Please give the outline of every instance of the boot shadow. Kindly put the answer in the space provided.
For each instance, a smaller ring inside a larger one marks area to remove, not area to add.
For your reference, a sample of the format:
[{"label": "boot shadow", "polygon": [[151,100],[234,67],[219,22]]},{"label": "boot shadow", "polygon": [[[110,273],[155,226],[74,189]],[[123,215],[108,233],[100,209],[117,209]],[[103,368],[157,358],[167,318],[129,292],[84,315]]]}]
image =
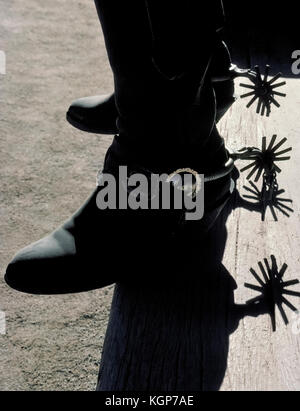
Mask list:
[{"label": "boot shadow", "polygon": [[261,214],[262,221],[265,221],[267,210],[269,210],[275,222],[279,222],[279,217],[284,216],[288,218],[294,211],[292,208],[293,200],[286,198],[280,196],[285,193],[285,189],[278,189],[274,192],[272,196],[269,196],[264,185],[260,190],[251,180],[248,185],[243,186],[243,191],[242,195],[237,192],[237,199],[236,206],[252,211],[256,212]]},{"label": "boot shadow", "polygon": [[[108,328],[104,345],[97,389],[101,391],[216,391],[220,389],[226,372],[229,348],[229,336],[238,329],[240,320],[248,316],[255,317],[264,314],[271,313],[272,309],[265,299],[239,305],[235,303],[234,292],[238,285],[222,263],[227,239],[226,221],[233,210],[239,206],[239,195],[235,191],[211,230],[205,238],[201,238],[201,233],[197,232],[191,237],[178,244],[167,245],[160,255],[160,260],[156,260],[154,250],[147,250],[148,259],[141,268],[139,278],[136,273],[133,278],[116,284]],[[153,271],[153,259],[157,264],[156,275]]]}]

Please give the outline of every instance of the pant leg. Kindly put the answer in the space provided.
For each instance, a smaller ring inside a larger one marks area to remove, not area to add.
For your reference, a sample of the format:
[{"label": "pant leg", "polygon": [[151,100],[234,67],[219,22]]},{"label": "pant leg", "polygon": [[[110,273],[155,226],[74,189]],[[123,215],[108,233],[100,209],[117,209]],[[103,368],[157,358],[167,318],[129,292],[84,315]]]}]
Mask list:
[{"label": "pant leg", "polygon": [[152,36],[147,11],[144,0],[95,0],[102,27],[109,59],[114,76],[116,103],[119,115],[118,122],[119,131],[124,139],[131,140],[137,145],[141,144],[155,146],[161,141],[171,127],[168,123],[166,112],[170,111],[169,106],[172,101],[170,93],[171,89],[167,81],[163,79],[154,67],[152,61]]},{"label": "pant leg", "polygon": [[[196,5],[201,2],[177,0],[158,2],[154,0],[146,2],[141,0],[95,0],[103,31],[110,63],[114,74],[116,102],[119,115],[118,124],[122,142],[130,143],[133,151],[135,150],[141,161],[143,156],[148,156],[151,162],[155,159],[164,162],[168,159],[179,157],[192,156],[195,152],[191,146],[192,144],[204,153],[204,148],[211,136],[215,119],[215,101],[212,88],[208,81],[202,91],[200,86],[210,58],[214,42],[215,31],[206,23],[204,8],[197,22]],[[173,81],[164,76],[153,62],[157,40],[157,32],[154,26],[158,27],[159,32],[158,39],[167,53],[166,61],[172,68],[177,44],[179,45],[176,57],[181,64],[183,74]],[[183,8],[185,17],[179,22],[180,12]],[[182,30],[177,34],[177,27],[180,22]],[[192,30],[188,29],[190,25],[194,26]],[[181,165],[189,165],[183,161]],[[206,153],[202,160],[208,157]],[[197,157],[201,157],[200,151]]]},{"label": "pant leg", "polygon": [[154,58],[158,67],[170,78],[175,78],[186,72],[197,71],[200,81],[204,75],[215,46],[216,38],[216,34],[220,25],[218,16],[223,12],[222,3],[220,0],[199,1],[197,0],[164,0],[162,3],[155,0],[145,0],[147,7],[152,33],[154,48],[153,46]]},{"label": "pant leg", "polygon": [[126,76],[134,76],[144,72],[151,62],[151,57],[152,37],[148,19],[147,11],[143,0],[95,0],[95,4],[103,31],[107,51],[111,67],[115,75]]}]

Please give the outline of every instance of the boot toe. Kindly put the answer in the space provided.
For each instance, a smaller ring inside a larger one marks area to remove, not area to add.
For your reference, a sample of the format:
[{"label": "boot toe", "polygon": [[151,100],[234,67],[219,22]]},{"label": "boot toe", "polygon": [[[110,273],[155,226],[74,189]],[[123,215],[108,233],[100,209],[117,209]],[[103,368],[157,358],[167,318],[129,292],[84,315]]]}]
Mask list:
[{"label": "boot toe", "polygon": [[19,291],[35,294],[54,294],[67,292],[70,285],[70,272],[74,272],[75,262],[75,246],[73,236],[65,230],[61,229],[56,232],[21,250],[13,259],[8,266],[6,271],[5,278],[6,283],[11,287]]},{"label": "boot toe", "polygon": [[70,124],[83,131],[102,134],[116,134],[118,131],[116,125],[116,121],[118,113],[115,106],[114,95],[101,95],[99,96],[93,96],[80,98],[74,101],[69,108],[67,114],[67,119]]},{"label": "boot toe", "polygon": [[69,108],[69,113],[79,118],[83,118],[86,114],[86,110],[93,109],[106,101],[108,97],[107,95],[102,95],[104,96],[92,96],[80,98],[72,102],[72,103]]}]

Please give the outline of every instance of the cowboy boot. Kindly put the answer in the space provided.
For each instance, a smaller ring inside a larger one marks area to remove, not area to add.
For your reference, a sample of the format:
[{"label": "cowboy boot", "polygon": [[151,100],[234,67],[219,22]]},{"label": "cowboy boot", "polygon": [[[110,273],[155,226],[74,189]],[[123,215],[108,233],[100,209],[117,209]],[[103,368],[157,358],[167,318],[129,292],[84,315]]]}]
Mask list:
[{"label": "cowboy boot", "polygon": [[[205,215],[201,220],[185,222],[183,210],[124,210],[116,209],[99,210],[97,199],[103,187],[97,187],[79,210],[59,228],[49,235],[19,251],[7,267],[4,280],[11,288],[23,292],[41,295],[51,295],[84,292],[104,287],[124,279],[139,280],[142,269],[143,275],[154,279],[157,268],[157,261],[160,261],[160,269],[170,272],[170,263],[168,255],[180,255],[182,242],[188,242],[196,235],[199,245],[203,241],[232,194],[234,187],[228,171],[224,176],[205,185]],[[103,172],[118,177],[119,164],[126,164],[131,171],[145,174],[145,168],[141,169],[135,164],[131,165],[127,158],[123,161],[115,155],[119,150],[117,138],[107,153]],[[215,155],[220,163],[223,158],[222,147]],[[168,172],[176,168],[171,166]],[[120,193],[120,186],[115,189]],[[155,252],[155,259],[150,251]],[[118,258],[111,258],[115,253]],[[118,204],[118,193],[115,200]]]},{"label": "cowboy boot", "polygon": [[[205,188],[205,217],[195,226],[203,237],[210,228],[230,196],[231,179],[229,167],[224,173],[223,166],[228,160],[224,144],[215,127],[215,100],[212,86],[205,78],[209,64],[206,58],[198,62],[195,70],[191,60],[186,68],[186,73],[180,72],[179,80],[169,81],[153,66],[150,50],[151,39],[149,27],[144,25],[142,18],[136,19],[136,15],[140,16],[147,15],[140,0],[133,0],[129,3],[106,0],[96,0],[115,81],[115,96],[118,113],[117,125],[119,131],[107,153],[103,173],[119,177],[120,166],[128,166],[129,171],[145,172],[148,176],[154,173],[170,173],[181,168],[192,168],[208,176]],[[92,194],[86,202],[66,223],[46,237],[20,251],[6,269],[5,279],[8,285],[20,291],[36,294],[55,294],[81,292],[102,287],[132,276],[139,279],[142,266],[144,275],[154,275],[156,271],[156,261],[149,252],[154,246],[167,269],[169,263],[168,254],[169,244],[179,245],[177,235],[185,231],[182,222],[183,210],[140,210],[115,208],[100,210],[97,200],[103,189],[100,185]],[[109,252],[118,257],[110,259]],[[117,262],[123,265],[122,270],[117,266]],[[217,169],[222,169],[218,176]]]}]

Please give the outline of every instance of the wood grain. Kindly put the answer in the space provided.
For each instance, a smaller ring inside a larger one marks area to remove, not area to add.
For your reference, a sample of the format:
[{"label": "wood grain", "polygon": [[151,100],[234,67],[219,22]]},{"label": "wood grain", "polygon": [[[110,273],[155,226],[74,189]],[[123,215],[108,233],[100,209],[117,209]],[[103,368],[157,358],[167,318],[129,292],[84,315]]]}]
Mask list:
[{"label": "wood grain", "polygon": [[[299,278],[299,202],[300,198],[298,165],[300,156],[299,136],[300,122],[298,114],[299,106],[300,81],[295,78],[288,78],[284,90],[287,94],[287,98],[281,100],[282,107],[278,109],[274,108],[270,118],[263,118],[255,114],[255,108],[247,110],[244,102],[240,99],[220,126],[229,144],[235,147],[246,145],[260,146],[262,137],[267,135],[268,141],[274,133],[283,138],[288,138],[287,147],[293,146],[292,159],[288,162],[282,164],[283,171],[278,177],[279,186],[286,190],[284,197],[292,199],[294,212],[289,219],[278,212],[279,222],[275,222],[269,210],[265,222],[261,222],[259,214],[239,207],[228,219],[228,239],[223,262],[238,284],[235,296],[237,302],[241,303],[258,294],[243,287],[244,282],[256,283],[249,272],[250,267],[258,269],[257,263],[272,254],[276,256],[279,266],[287,263],[286,281]],[[299,335],[294,335],[292,327],[295,320],[290,310],[286,310],[290,323],[286,328],[277,309],[277,332],[273,334],[268,314],[257,318],[244,317],[237,330],[231,336],[227,371],[221,389],[226,390],[300,390],[300,372]],[[238,184],[240,193],[246,180],[244,174]],[[262,59],[252,54],[252,63],[260,63]],[[292,302],[299,308],[299,299],[294,298]],[[279,57],[275,68],[282,69]],[[299,285],[292,288],[299,291]],[[237,92],[242,92],[238,87]]]}]

